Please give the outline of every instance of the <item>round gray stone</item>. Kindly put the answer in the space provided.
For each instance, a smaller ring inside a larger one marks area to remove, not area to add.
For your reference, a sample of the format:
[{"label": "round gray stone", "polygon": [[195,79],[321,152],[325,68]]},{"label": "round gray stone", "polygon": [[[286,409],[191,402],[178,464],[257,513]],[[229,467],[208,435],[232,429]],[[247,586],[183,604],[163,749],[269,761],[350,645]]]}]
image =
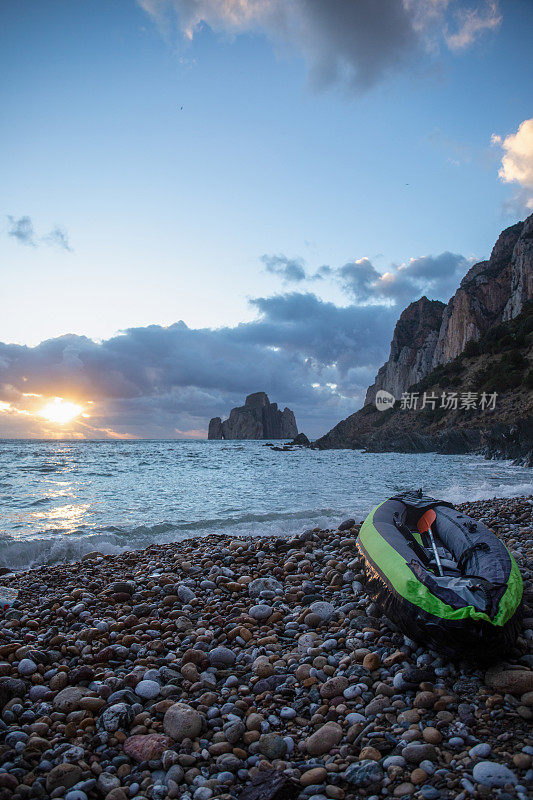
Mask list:
[{"label": "round gray stone", "polygon": [[508,784],[516,785],[518,781],[514,773],[507,767],[498,763],[489,761],[483,761],[476,764],[473,769],[473,775],[474,781],[490,788],[504,786]]}]

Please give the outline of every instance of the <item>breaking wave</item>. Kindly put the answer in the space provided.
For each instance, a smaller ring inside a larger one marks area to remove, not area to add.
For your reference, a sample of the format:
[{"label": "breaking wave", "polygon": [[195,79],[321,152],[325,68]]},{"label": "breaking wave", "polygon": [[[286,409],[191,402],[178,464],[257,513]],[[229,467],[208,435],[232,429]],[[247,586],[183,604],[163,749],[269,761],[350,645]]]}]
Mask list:
[{"label": "breaking wave", "polygon": [[377,503],[399,491],[422,487],[426,493],[456,503],[471,500],[533,495],[532,470],[503,461],[488,461],[477,456],[294,450],[286,453],[273,452],[260,442],[227,442],[221,447],[211,447],[209,442],[131,441],[118,449],[107,442],[92,443],[88,448],[83,442],[29,442],[0,440],[0,474],[5,475],[0,487],[0,564],[17,571],[41,564],[75,561],[94,549],[106,555],[212,534],[231,536],[290,536],[312,527],[333,528],[349,516],[361,521]]}]

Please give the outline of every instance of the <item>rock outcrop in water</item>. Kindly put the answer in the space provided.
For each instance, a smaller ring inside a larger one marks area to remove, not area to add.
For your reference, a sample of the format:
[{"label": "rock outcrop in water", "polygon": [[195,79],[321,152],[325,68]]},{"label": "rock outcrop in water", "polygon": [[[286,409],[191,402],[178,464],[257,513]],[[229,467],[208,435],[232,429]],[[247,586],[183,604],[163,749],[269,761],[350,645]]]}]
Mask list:
[{"label": "rock outcrop in water", "polygon": [[231,410],[229,418],[223,422],[220,417],[212,418],[209,424],[208,435],[208,440],[224,439],[251,440],[264,439],[287,439],[297,437],[298,431],[294,415],[290,408],[278,409],[277,403],[271,403],[266,393],[262,392],[257,392],[246,396],[245,405]]}]

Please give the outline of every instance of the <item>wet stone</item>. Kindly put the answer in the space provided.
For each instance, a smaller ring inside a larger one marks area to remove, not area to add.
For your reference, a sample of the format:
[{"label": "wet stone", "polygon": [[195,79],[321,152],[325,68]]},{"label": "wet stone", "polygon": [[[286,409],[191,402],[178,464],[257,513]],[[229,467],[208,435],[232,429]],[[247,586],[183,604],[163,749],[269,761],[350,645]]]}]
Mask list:
[{"label": "wet stone", "polygon": [[345,771],[345,779],[351,786],[365,788],[379,783],[383,780],[384,774],[382,768],[376,761],[370,760],[365,760],[351,766]]},{"label": "wet stone", "polygon": [[382,615],[372,600],[356,544],[357,526],[348,532],[316,529],[303,538],[210,536],[152,545],[145,550],[88,558],[77,563],[40,566],[1,579],[19,591],[18,605],[0,619],[0,797],[4,800],[214,800],[340,800],[414,797],[418,800],[493,800],[526,800],[533,780],[532,690],[528,689],[533,665],[532,503],[516,499],[468,502],[462,509],[477,519],[482,515],[515,555],[524,578],[524,615],[527,622],[505,662],[483,669],[479,664],[455,663],[406,637]]}]

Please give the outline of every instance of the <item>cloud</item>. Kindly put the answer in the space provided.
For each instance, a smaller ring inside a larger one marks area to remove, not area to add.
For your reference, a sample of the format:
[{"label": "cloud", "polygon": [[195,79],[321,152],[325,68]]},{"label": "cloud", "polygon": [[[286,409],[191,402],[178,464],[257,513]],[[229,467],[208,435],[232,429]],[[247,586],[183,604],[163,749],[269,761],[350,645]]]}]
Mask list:
[{"label": "cloud", "polygon": [[435,256],[431,255],[412,259],[399,265],[392,265],[388,271],[380,274],[368,259],[364,258],[352,263],[347,264],[338,271],[344,289],[351,297],[359,302],[381,303],[386,302],[402,307],[424,294],[433,299],[448,300],[455,290],[459,282],[474,261],[461,255],[446,251]]},{"label": "cloud", "polygon": [[263,262],[266,272],[280,276],[286,282],[301,282],[307,279],[307,274],[305,270],[303,260],[299,258],[295,259],[291,259],[283,255],[263,255],[260,260]]},{"label": "cloud", "polygon": [[342,306],[321,300],[311,293],[295,292],[267,298],[257,298],[251,301],[261,314],[260,320],[233,329],[235,337],[242,330],[248,340],[258,344],[278,348],[286,353],[303,354],[308,368],[312,365],[318,370],[333,370],[329,377],[344,385],[351,368],[371,368],[385,357],[389,339],[396,317],[396,311],[385,308],[378,309],[354,305]]},{"label": "cloud", "polygon": [[59,226],[56,226],[47,234],[42,238],[47,244],[54,245],[69,252],[72,252],[72,248],[69,239],[68,234],[64,228]]},{"label": "cloud", "polygon": [[282,254],[270,255],[264,255],[260,257],[260,261],[265,265],[265,272],[279,276],[285,283],[300,283],[304,281],[310,281],[323,280],[333,274],[332,268],[326,265],[321,266],[313,273],[307,272],[305,259],[299,258],[290,258]]},{"label": "cloud", "polygon": [[21,244],[28,246],[34,247],[36,246],[35,233],[32,220],[29,216],[23,216],[17,219],[8,214],[7,218],[9,225],[7,235],[15,239]]},{"label": "cloud", "polygon": [[445,34],[446,43],[451,50],[456,51],[464,50],[470,46],[482,35],[488,31],[495,30],[501,25],[502,17],[496,0],[487,0],[487,2],[477,5],[457,9],[455,16],[456,30],[451,34],[448,29]]},{"label": "cloud", "polygon": [[372,264],[370,260],[366,257],[346,264],[338,269],[337,273],[340,279],[343,290],[357,300],[364,303],[373,297],[377,296],[376,289],[382,277]]},{"label": "cloud", "polygon": [[522,121],[516,133],[508,135],[504,138],[496,134],[492,134],[491,141],[493,145],[501,147],[504,153],[501,160],[501,166],[498,174],[503,183],[515,184],[517,188],[512,201],[515,205],[523,210],[533,210],[533,118]]},{"label": "cloud", "polygon": [[497,28],[501,20],[496,0],[478,0],[465,7],[462,0],[379,0],[275,0],[137,0],[142,8],[164,29],[173,13],[183,37],[190,42],[205,26],[222,35],[261,34],[279,48],[299,52],[307,62],[311,83],[321,89],[338,83],[354,91],[366,90],[421,56],[429,49],[437,50],[441,42],[453,50],[465,49],[487,31]]},{"label": "cloud", "polygon": [[51,246],[56,246],[72,253],[72,249],[67,231],[62,226],[56,226],[45,235],[37,237],[33,222],[30,216],[26,215],[16,218],[11,215],[7,215],[8,225],[7,235],[17,240],[21,244],[28,246],[35,247],[42,243]]},{"label": "cloud", "polygon": [[36,421],[23,413],[56,396],[84,406],[90,399],[89,418],[78,418],[75,429],[83,436],[106,429],[138,436],[176,436],[175,431],[205,430],[210,417],[225,414],[253,390],[265,390],[273,400],[294,409],[300,426],[312,435],[318,435],[359,406],[377,368],[385,359],[396,316],[393,310],[335,306],[307,292],[253,300],[259,318],[232,328],[210,329],[191,329],[181,321],[168,327],[152,326],[130,329],[100,343],[81,336],[69,335],[47,340],[35,347],[0,343],[0,400],[18,410],[0,416],[0,435],[22,435]]},{"label": "cloud", "polygon": [[[181,321],[167,327],[156,325],[128,329],[102,342],[71,334],[44,341],[34,347],[0,343],[0,436],[43,436],[43,421],[38,412],[55,396],[82,406],[87,416],[78,415],[69,428],[69,436],[90,437],[112,436],[176,437],[188,432],[205,431],[210,417],[224,415],[253,391],[266,391],[273,400],[294,409],[300,428],[315,438],[360,406],[378,368],[387,358],[390,340],[400,309],[425,289],[437,294],[457,283],[470,262],[455,253],[444,253],[410,260],[381,274],[367,258],[335,268],[324,266],[311,275],[303,261],[295,260],[307,278],[318,275],[341,282],[351,301],[345,307],[321,299],[311,292],[297,291],[250,300],[258,318],[234,327],[192,329]],[[289,260],[279,255],[274,265],[283,279]],[[47,436],[58,435],[58,428],[48,424],[44,431]]]}]

